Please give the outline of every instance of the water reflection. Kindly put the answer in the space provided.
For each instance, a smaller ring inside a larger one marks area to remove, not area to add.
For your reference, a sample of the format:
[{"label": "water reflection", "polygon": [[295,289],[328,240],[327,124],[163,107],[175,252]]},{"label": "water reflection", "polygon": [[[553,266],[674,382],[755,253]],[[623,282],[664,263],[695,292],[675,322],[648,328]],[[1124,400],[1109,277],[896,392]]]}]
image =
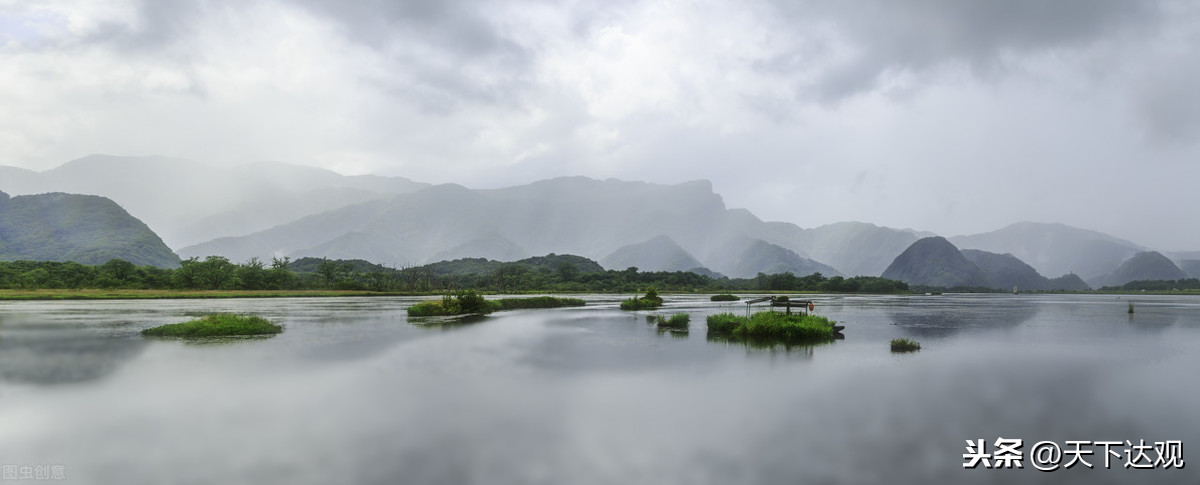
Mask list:
[{"label": "water reflection", "polygon": [[946,338],[963,331],[972,331],[994,329],[1012,329],[1033,318],[1040,312],[1040,307],[1025,300],[947,299],[933,302],[923,301],[907,302],[894,309],[889,310],[887,314],[893,325],[899,326],[907,335],[926,338]]},{"label": "water reflection", "polygon": [[1167,329],[1173,326],[1180,320],[1181,316],[1176,313],[1171,313],[1149,309],[1144,309],[1133,313],[1128,314],[1128,324],[1136,330],[1146,332],[1159,332]]},{"label": "water reflection", "polygon": [[[848,298],[819,307],[825,315],[848,324],[847,340],[821,345],[760,347],[705,338],[700,314],[724,308],[700,302],[690,309],[694,333],[662,335],[639,314],[621,313],[613,307],[500,312],[476,324],[425,328],[403,318],[404,301],[120,302],[63,325],[58,304],[29,305],[30,321],[0,320],[1,357],[19,346],[9,341],[46,328],[51,335],[124,340],[145,347],[104,379],[74,386],[0,388],[0,455],[6,463],[63,463],[72,483],[446,483],[477,484],[560,483],[749,484],[808,483],[1197,483],[1197,470],[1130,470],[1078,469],[1046,474],[1025,463],[1023,470],[963,470],[964,439],[1022,438],[1028,446],[1037,440],[1200,440],[1200,389],[1185,384],[1200,365],[1200,298],[1141,305],[1131,321],[1122,302],[1075,296],[1030,297],[1021,301],[982,296],[967,298]],[[211,305],[280,318],[288,328],[275,338],[236,345],[195,346],[139,338],[136,331]],[[924,323],[962,327],[958,338],[944,339],[917,354],[898,357],[887,352],[887,341]],[[336,350],[337,360],[314,359],[312,355]],[[0,317],[13,313],[0,304]]]},{"label": "water reflection", "polygon": [[134,358],[144,350],[146,343],[138,338],[119,335],[110,335],[62,324],[37,325],[22,317],[0,315],[0,380],[7,382],[46,385],[77,383],[98,379],[110,374],[124,363]]}]

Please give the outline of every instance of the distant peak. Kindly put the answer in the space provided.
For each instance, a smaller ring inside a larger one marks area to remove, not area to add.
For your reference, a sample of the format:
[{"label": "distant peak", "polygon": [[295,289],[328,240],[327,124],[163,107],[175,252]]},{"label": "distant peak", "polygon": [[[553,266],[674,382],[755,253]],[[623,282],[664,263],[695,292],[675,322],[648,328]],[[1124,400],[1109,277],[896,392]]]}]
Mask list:
[{"label": "distant peak", "polygon": [[94,154],[69,161],[50,171],[63,171],[78,168],[120,165],[162,164],[166,163],[178,165],[208,166],[202,163],[188,159],[155,155],[137,156],[122,156],[102,154]]}]

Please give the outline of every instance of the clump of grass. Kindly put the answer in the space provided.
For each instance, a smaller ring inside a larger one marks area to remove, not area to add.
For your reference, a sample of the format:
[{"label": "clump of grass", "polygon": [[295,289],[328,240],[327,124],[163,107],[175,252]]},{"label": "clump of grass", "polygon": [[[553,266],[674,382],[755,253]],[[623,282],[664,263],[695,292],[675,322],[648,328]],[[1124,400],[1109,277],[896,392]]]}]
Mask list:
[{"label": "clump of grass", "polygon": [[730,313],[710,314],[706,319],[709,334],[722,335],[726,335],[731,334],[733,330],[742,324],[747,319],[744,317],[740,317]]},{"label": "clump of grass", "polygon": [[142,336],[187,338],[278,334],[283,331],[283,327],[259,316],[249,315],[221,314],[210,314],[201,318],[182,323],[168,324],[142,330]]},{"label": "clump of grass", "polygon": [[736,295],[730,294],[720,294],[716,295],[710,296],[710,300],[715,302],[734,301],[739,301],[740,297]]},{"label": "clump of grass", "polygon": [[658,295],[654,287],[650,287],[643,296],[625,300],[620,303],[620,310],[640,310],[657,308],[663,305],[663,300]]},{"label": "clump of grass", "polygon": [[690,316],[685,313],[679,313],[668,317],[661,315],[656,315],[655,320],[656,324],[659,329],[682,330],[686,330],[689,328]]},{"label": "clump of grass", "polygon": [[749,317],[743,317],[727,313],[711,315],[707,319],[709,336],[721,336],[737,340],[760,341],[776,341],[786,343],[796,343],[831,340],[835,339],[834,322],[824,317],[812,315],[791,315],[769,311],[755,313]]},{"label": "clump of grass", "polygon": [[562,298],[547,296],[542,296],[538,297],[518,298],[505,298],[494,301],[499,304],[501,310],[551,308],[585,306],[586,302],[584,300],[576,298]]},{"label": "clump of grass", "polygon": [[409,316],[417,317],[434,316],[447,316],[471,314],[487,314],[502,309],[501,304],[487,300],[472,290],[458,292],[454,295],[447,294],[439,301],[431,301],[421,302],[408,307],[407,312]]},{"label": "clump of grass", "polygon": [[1131,314],[1135,313],[1133,304],[1130,300],[1130,302],[1128,302],[1128,308],[1127,313]]},{"label": "clump of grass", "polygon": [[890,343],[890,348],[892,352],[911,352],[920,350],[921,346],[919,342],[913,340],[901,338],[892,339]]}]

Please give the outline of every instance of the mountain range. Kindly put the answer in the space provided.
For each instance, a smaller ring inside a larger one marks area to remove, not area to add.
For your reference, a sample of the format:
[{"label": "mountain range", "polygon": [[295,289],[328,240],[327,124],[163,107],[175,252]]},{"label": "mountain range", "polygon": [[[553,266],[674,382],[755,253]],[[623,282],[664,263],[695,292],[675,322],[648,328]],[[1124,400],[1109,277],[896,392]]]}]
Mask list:
[{"label": "mountain range", "polygon": [[[696,272],[741,277],[784,271],[805,274],[885,276],[901,255],[931,233],[851,221],[804,229],[792,223],[762,221],[745,209],[729,208],[706,180],[669,185],[567,176],[502,189],[474,190],[451,184],[431,186],[400,177],[344,176],[330,171],[269,161],[222,168],[177,158],[92,155],[43,172],[0,166],[0,189],[16,194],[64,191],[109,197],[151,226],[183,257],[221,255],[237,261],[275,256],[363,259],[390,265],[414,265],[466,257],[510,261],[551,253],[577,254],[600,262],[606,268]],[[1098,232],[1052,223],[1021,222],[987,233],[956,236],[900,259],[896,270],[912,266],[914,257],[930,251],[945,257],[932,259],[968,284],[981,282],[971,267],[981,270],[991,287],[1076,286],[1081,277],[1094,287],[1132,277],[1200,273],[1200,252],[1170,253],[1177,271],[1117,270],[1147,248]],[[1130,266],[1136,269],[1151,264],[1139,259]],[[1042,275],[1065,275],[1051,280]]]},{"label": "mountain range", "polygon": [[705,268],[738,278],[772,270],[840,274],[837,270],[802,255],[777,224],[768,224],[742,209],[728,209],[706,180],[672,185],[567,177],[502,189],[476,190],[448,184],[336,209],[245,236],[218,239],[179,250],[184,257],[220,254],[236,259],[277,255],[357,258],[402,265],[421,264],[464,257],[480,257],[508,261],[553,252],[575,254],[605,262],[612,270],[635,266],[645,270]]},{"label": "mountain range", "polygon": [[[1073,272],[1051,279],[1042,275],[1034,268],[1012,254],[999,254],[980,250],[966,249],[960,250],[946,238],[928,237],[917,241],[896,258],[884,272],[882,277],[903,281],[912,285],[934,287],[983,287],[1002,290],[1009,288],[1031,290],[1086,290],[1090,285]],[[1090,287],[1117,286],[1136,280],[1176,280],[1186,278],[1187,274],[1166,257],[1157,252],[1143,251],[1124,261],[1111,272],[1094,278]]]},{"label": "mountain range", "polygon": [[275,162],[261,162],[229,167],[218,167],[184,159],[155,156],[142,157],[90,155],[43,172],[37,172],[11,167],[0,167],[0,189],[14,195],[58,192],[107,196],[154,229],[169,246],[177,248],[223,236],[241,235],[265,229],[311,214],[420,189],[429,186],[400,177],[346,176],[327,170]]}]

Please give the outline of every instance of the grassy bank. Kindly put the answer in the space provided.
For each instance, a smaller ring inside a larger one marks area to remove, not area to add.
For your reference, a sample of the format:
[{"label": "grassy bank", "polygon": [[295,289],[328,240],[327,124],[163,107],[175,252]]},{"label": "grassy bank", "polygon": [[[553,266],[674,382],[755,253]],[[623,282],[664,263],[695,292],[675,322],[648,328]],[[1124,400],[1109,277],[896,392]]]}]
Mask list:
[{"label": "grassy bank", "polygon": [[784,343],[797,343],[826,341],[835,339],[834,322],[824,317],[812,315],[787,315],[779,312],[763,311],[746,317],[725,313],[711,315],[707,318],[708,332],[710,336],[726,337],[731,339],[763,342],[772,341]]},{"label": "grassy bank", "polygon": [[198,319],[180,323],[164,325],[146,329],[141,332],[142,336],[191,338],[208,337],[260,335],[280,334],[284,328],[261,317],[251,315],[211,314]]}]

